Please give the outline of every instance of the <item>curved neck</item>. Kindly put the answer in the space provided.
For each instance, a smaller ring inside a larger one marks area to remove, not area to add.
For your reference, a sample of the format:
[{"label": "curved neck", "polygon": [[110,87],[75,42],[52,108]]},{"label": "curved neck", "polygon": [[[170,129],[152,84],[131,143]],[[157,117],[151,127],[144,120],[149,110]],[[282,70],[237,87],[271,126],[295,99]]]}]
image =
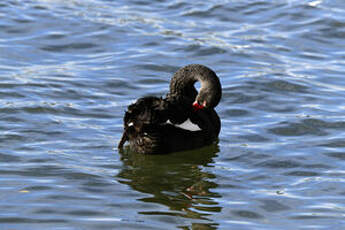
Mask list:
[{"label": "curved neck", "polygon": [[[171,81],[170,86],[170,95],[180,96],[188,98],[191,102],[196,101],[199,103],[207,105],[205,106],[211,108],[216,107],[220,100],[222,91],[220,83],[218,78],[214,71],[207,67],[203,65],[196,64],[192,64],[184,67],[178,70],[174,75]],[[194,86],[196,81],[200,81],[201,87],[199,93],[197,91]]]}]

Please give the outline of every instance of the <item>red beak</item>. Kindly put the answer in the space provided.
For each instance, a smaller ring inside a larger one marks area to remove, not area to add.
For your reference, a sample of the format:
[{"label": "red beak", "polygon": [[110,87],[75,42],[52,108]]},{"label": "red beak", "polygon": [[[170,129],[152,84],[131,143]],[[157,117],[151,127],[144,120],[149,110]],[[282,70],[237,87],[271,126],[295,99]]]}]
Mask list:
[{"label": "red beak", "polygon": [[199,104],[196,100],[193,104],[193,108],[195,112],[199,110],[204,108],[204,106]]}]

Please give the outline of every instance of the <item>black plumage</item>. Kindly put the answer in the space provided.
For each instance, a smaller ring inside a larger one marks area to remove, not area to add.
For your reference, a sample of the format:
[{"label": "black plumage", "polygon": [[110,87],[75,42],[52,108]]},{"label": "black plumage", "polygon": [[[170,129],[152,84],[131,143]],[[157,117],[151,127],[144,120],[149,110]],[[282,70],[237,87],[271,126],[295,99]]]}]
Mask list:
[{"label": "black plumage", "polygon": [[[170,84],[170,91],[165,98],[151,97],[144,97],[139,99],[134,103],[129,105],[124,117],[124,132],[118,147],[122,148],[125,142],[129,140],[130,149],[138,153],[151,154],[166,153],[192,149],[201,147],[212,143],[217,140],[221,125],[220,120],[214,108],[219,102],[221,98],[221,86],[218,77],[212,70],[205,66],[197,64],[191,64],[180,69],[174,74]],[[192,131],[177,127],[177,125],[189,120],[200,128],[198,131]],[[201,87],[199,92],[195,89],[194,85],[196,81],[200,81]]]}]

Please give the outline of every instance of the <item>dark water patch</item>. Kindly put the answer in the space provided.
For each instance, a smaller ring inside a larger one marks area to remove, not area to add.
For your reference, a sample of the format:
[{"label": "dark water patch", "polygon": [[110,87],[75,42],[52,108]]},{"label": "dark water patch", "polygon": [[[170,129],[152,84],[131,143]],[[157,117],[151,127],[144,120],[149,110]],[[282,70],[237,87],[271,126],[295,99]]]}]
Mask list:
[{"label": "dark water patch", "polygon": [[305,122],[303,121],[299,123],[282,122],[279,127],[271,128],[269,130],[271,133],[282,136],[296,136],[311,135],[324,136],[328,134],[326,131],[318,127],[313,125],[314,122]]},{"label": "dark water patch", "polygon": [[172,30],[165,30],[161,32],[163,35],[168,36],[164,39],[169,40],[173,40],[174,37],[183,37],[183,33]]},{"label": "dark water patch", "polygon": [[268,11],[271,9],[271,5],[266,3],[267,2],[261,2],[260,1],[252,3],[247,6],[246,10],[244,10],[244,14],[249,16],[251,15],[255,15],[259,12],[263,12]]},{"label": "dark water patch", "polygon": [[39,219],[33,218],[15,217],[0,217],[0,223],[19,223],[23,224],[24,223],[28,224],[33,223],[39,224],[40,223],[64,223],[69,222],[63,219]]},{"label": "dark water patch", "polygon": [[14,142],[22,142],[26,140],[27,139],[20,134],[14,133],[6,133],[8,134],[4,134],[0,137],[0,141],[6,141],[7,143]]},{"label": "dark water patch", "polygon": [[177,71],[178,67],[167,65],[160,65],[150,64],[147,64],[143,65],[137,65],[133,68],[140,69],[148,70],[156,72],[162,72],[167,73],[172,75],[173,73]]},{"label": "dark water patch", "polygon": [[16,109],[32,114],[58,114],[59,112],[59,110],[53,107],[41,106],[29,106],[31,107],[26,107],[18,108]]},{"label": "dark water patch", "polygon": [[44,11],[49,9],[50,8],[40,5],[34,5],[32,8],[35,10],[40,10]]},{"label": "dark water patch", "polygon": [[21,18],[17,18],[12,20],[16,23],[24,24],[28,23],[32,23],[33,21],[29,19]]},{"label": "dark water patch", "polygon": [[17,162],[21,161],[21,158],[19,156],[9,155],[11,154],[0,153],[0,163],[4,163]]},{"label": "dark water patch", "polygon": [[191,215],[189,216],[184,213],[180,212],[168,212],[152,211],[148,211],[146,212],[140,212],[140,214],[142,214],[146,216],[159,216],[159,219],[164,222],[172,222],[172,223],[176,221],[175,218],[169,218],[172,217],[187,217],[191,218],[200,219],[198,218],[205,219],[200,216],[202,215],[194,216]]},{"label": "dark water patch", "polygon": [[4,25],[0,24],[0,28],[2,31],[6,31],[11,27],[8,25]]},{"label": "dark water patch", "polygon": [[338,219],[338,217],[335,217],[331,215],[327,215],[315,213],[314,212],[312,213],[302,214],[289,217],[290,219],[299,220],[306,220],[323,219]]},{"label": "dark water patch", "polygon": [[308,59],[312,60],[316,60],[321,61],[327,59],[327,56],[323,56],[322,54],[314,53],[307,52],[303,52],[303,53],[299,55],[299,57]]},{"label": "dark water patch", "polygon": [[297,109],[294,104],[287,102],[282,103],[281,101],[267,101],[264,103],[258,103],[254,106],[259,110],[261,110],[269,112],[280,113],[282,114],[291,113],[297,110]]},{"label": "dark water patch", "polygon": [[[57,40],[61,39],[66,38],[67,34],[66,34],[62,32],[60,33],[55,32],[50,34],[49,34],[44,37],[44,39],[49,40]],[[41,49],[48,51],[54,51],[54,47],[55,48],[57,47],[46,46],[48,47],[44,47]]]},{"label": "dark water patch", "polygon": [[188,4],[184,2],[173,2],[169,3],[169,4],[167,8],[170,9],[182,9],[187,6],[188,6]]},{"label": "dark water patch", "polygon": [[244,218],[256,219],[260,219],[264,218],[263,216],[259,214],[252,211],[242,210],[238,210],[236,211],[232,211],[232,214],[239,217]]},{"label": "dark water patch", "polygon": [[206,18],[211,16],[211,12],[212,13],[210,9],[200,10],[193,10],[191,9],[181,15],[184,15],[182,16],[189,17]]},{"label": "dark water patch", "polygon": [[97,47],[97,44],[91,43],[70,43],[72,44],[58,45],[51,45],[42,47],[41,50],[45,51],[56,52],[69,52],[75,50],[82,50],[89,49]]},{"label": "dark water patch", "polygon": [[28,33],[30,32],[30,29],[26,28],[14,28],[8,27],[10,28],[6,29],[6,33],[13,35],[14,34],[19,34],[17,35],[21,34]]},{"label": "dark water patch", "polygon": [[224,97],[230,98],[230,101],[228,100],[230,104],[239,104],[250,103],[252,102],[264,100],[265,96],[263,95],[258,95],[260,94],[254,95],[250,95],[243,93],[238,93],[232,92],[234,93],[229,93],[225,92],[224,95]]},{"label": "dark water patch", "polygon": [[263,209],[268,212],[279,212],[289,210],[292,208],[276,200],[268,199],[264,199],[266,200],[261,200],[262,205],[260,207]]},{"label": "dark water patch", "polygon": [[45,208],[40,208],[35,211],[33,212],[36,214],[44,215],[51,214],[55,214],[59,211],[53,209]]},{"label": "dark water patch", "polygon": [[0,83],[0,88],[7,89],[7,90],[10,89],[15,88],[19,86],[23,86],[23,84],[11,83]]},{"label": "dark water patch", "polygon": [[158,78],[146,78],[138,81],[139,84],[148,85],[152,85],[159,84],[168,85],[170,84],[166,81]]},{"label": "dark water patch", "polygon": [[186,52],[194,52],[192,53],[196,52],[201,49],[201,46],[197,44],[192,44],[181,48],[177,48],[175,51],[182,51],[182,50]]},{"label": "dark water patch", "polygon": [[277,168],[285,169],[296,168],[301,166],[301,164],[299,162],[291,160],[266,160],[258,164],[257,165],[257,166],[262,167],[268,168],[272,168],[279,169]]},{"label": "dark water patch", "polygon": [[100,178],[100,176],[95,174],[92,174],[84,172],[69,172],[65,170],[62,176],[67,179],[76,180],[90,180]]},{"label": "dark water patch", "polygon": [[[16,98],[20,99],[21,98],[25,98],[27,97],[24,93],[14,92],[9,93],[5,92],[0,92],[0,95],[2,99],[11,99]],[[6,102],[7,105],[11,105],[12,103],[13,102],[8,102],[10,101]]]},{"label": "dark water patch", "polygon": [[304,165],[303,167],[311,169],[330,169],[333,167],[331,166],[326,164],[320,163],[318,164],[304,164]]},{"label": "dark water patch", "polygon": [[[220,184],[218,188],[218,189],[222,189],[226,190],[228,189],[235,190],[240,189],[238,190],[243,190],[247,189],[247,187],[239,184],[232,183],[228,183],[226,184]],[[220,177],[219,179],[221,179]]]},{"label": "dark water patch", "polygon": [[236,149],[230,151],[236,153],[236,155],[234,154],[224,157],[224,161],[229,161],[244,162],[246,163],[254,161],[252,160],[255,159],[266,159],[270,157],[271,156],[267,154],[263,154],[249,151],[240,151]]},{"label": "dark water patch", "polygon": [[86,112],[86,111],[81,109],[70,107],[64,107],[64,109],[59,111],[60,113],[61,114],[66,115],[70,115],[78,117],[80,119],[85,118],[89,118],[106,119],[113,118],[114,116],[113,114],[106,112],[108,113],[102,113],[102,109],[93,109],[93,111],[90,111],[92,110]]},{"label": "dark water patch", "polygon": [[99,199],[94,197],[90,197],[80,196],[76,194],[77,195],[70,195],[72,194],[67,195],[61,194],[60,195],[56,194],[57,195],[48,195],[47,194],[46,199],[53,200],[59,200],[76,201],[83,201],[90,202],[99,200]]},{"label": "dark water patch", "polygon": [[144,44],[143,45],[143,46],[148,47],[154,47],[159,46],[159,44],[155,42],[148,42]]},{"label": "dark water patch", "polygon": [[99,211],[87,210],[81,209],[83,210],[76,210],[64,212],[64,214],[65,214],[73,216],[80,216],[78,217],[87,216],[89,217],[94,216],[104,216],[105,214],[105,212]]},{"label": "dark water patch", "polygon": [[228,109],[223,113],[226,115],[231,117],[235,117],[240,116],[240,117],[245,116],[250,114],[250,112],[245,110],[239,109]]},{"label": "dark water patch", "polygon": [[268,176],[263,175],[260,175],[252,177],[251,176],[250,181],[261,181],[271,178]]},{"label": "dark water patch", "polygon": [[331,139],[333,140],[329,140],[327,143],[319,145],[322,146],[334,148],[341,148],[345,147],[345,140],[343,139]]},{"label": "dark water patch", "polygon": [[227,52],[226,50],[218,47],[209,47],[211,48],[206,48],[197,50],[196,55],[201,56],[205,56],[219,54],[223,54]]},{"label": "dark water patch", "polygon": [[328,152],[324,154],[328,156],[330,157],[342,160],[345,160],[345,152]]},{"label": "dark water patch", "polygon": [[293,83],[287,81],[281,80],[275,80],[265,84],[266,90],[270,92],[274,91],[280,93],[292,92],[297,93],[306,93],[307,91],[307,87],[299,84]]},{"label": "dark water patch", "polygon": [[96,194],[101,194],[105,192],[106,190],[107,189],[92,187],[94,188],[90,187],[81,187],[81,191],[82,190],[88,193],[98,195]]},{"label": "dark water patch", "polygon": [[[128,89],[133,90],[137,90],[141,88],[137,85],[131,84],[132,83],[128,81],[125,79],[112,79],[105,81],[104,86],[101,86],[102,90],[105,92],[117,95],[123,95],[127,97],[127,91]],[[130,76],[126,76],[124,77],[128,77]]]},{"label": "dark water patch", "polygon": [[84,186],[89,187],[103,187],[110,186],[113,184],[105,183],[104,181],[100,180],[91,180],[93,181],[89,181],[83,184]]},{"label": "dark water patch", "polygon": [[45,191],[50,190],[53,188],[49,186],[45,186],[41,185],[42,186],[32,186],[24,187],[23,190],[26,191],[32,192],[39,191]]},{"label": "dark water patch", "polygon": [[[43,177],[48,177],[56,174],[53,173],[49,174],[50,173],[45,174],[45,169],[34,168],[34,171],[31,171],[30,168],[29,169],[25,169],[21,171],[16,171],[15,169],[11,169],[5,170],[7,169],[0,170],[0,173],[6,175],[15,175],[26,176]],[[51,168],[49,167],[44,167],[47,168]]]},{"label": "dark water patch", "polygon": [[47,177],[53,177],[57,175],[62,175],[60,176],[67,179],[76,180],[88,180],[100,178],[101,177],[95,174],[94,174],[79,172],[73,172],[75,171],[70,172],[66,169],[59,166],[53,165],[42,165],[38,167],[25,167],[23,170],[19,171],[14,169],[4,170],[0,170],[1,174],[11,174],[24,176],[29,177],[33,177],[37,178],[42,177],[42,178]]},{"label": "dark water patch", "polygon": [[321,174],[316,172],[304,171],[294,171],[290,172],[283,175],[291,176],[304,177],[311,177],[320,176]]},{"label": "dark water patch", "polygon": [[[50,136],[48,137],[55,138],[61,138],[65,136],[65,134],[63,130],[57,131],[50,130],[50,126],[48,129],[44,124],[40,127],[42,128],[38,130],[32,128],[28,130],[20,130],[21,135],[22,135],[29,138],[27,139],[30,140],[30,144],[32,144],[33,137],[37,137],[34,139],[39,140],[45,140],[45,137]],[[24,146],[17,149],[19,150],[26,151],[30,150],[30,147],[26,146]],[[58,128],[62,129],[59,127],[58,127]]]},{"label": "dark water patch", "polygon": [[[45,163],[52,163],[52,160],[51,159],[43,158],[36,158],[32,159],[28,159],[27,162],[30,163],[42,164]],[[21,150],[31,152],[35,151],[36,149],[35,147],[31,147],[26,146],[18,148],[18,150]]]},{"label": "dark water patch", "polygon": [[248,134],[250,135],[244,135],[240,136],[240,138],[251,142],[266,142],[270,141],[270,139],[262,136],[260,135],[252,134]]}]

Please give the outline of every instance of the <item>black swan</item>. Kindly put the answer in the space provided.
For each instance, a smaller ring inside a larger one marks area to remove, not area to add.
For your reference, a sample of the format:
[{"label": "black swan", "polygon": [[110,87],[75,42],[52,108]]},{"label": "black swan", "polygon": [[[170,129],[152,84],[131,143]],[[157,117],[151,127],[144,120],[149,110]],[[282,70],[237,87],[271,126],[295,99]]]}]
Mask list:
[{"label": "black swan", "polygon": [[[153,154],[174,152],[193,149],[208,145],[216,141],[221,127],[221,123],[215,109],[221,98],[222,91],[220,81],[214,71],[204,65],[196,64],[192,64],[179,69],[174,75],[170,83],[170,91],[165,98],[151,97],[151,96],[140,98],[134,104],[129,105],[124,117],[124,132],[118,147],[121,149],[126,141],[129,141],[129,146],[132,151],[145,154]],[[199,92],[195,89],[194,84],[198,81],[201,83]]]}]

